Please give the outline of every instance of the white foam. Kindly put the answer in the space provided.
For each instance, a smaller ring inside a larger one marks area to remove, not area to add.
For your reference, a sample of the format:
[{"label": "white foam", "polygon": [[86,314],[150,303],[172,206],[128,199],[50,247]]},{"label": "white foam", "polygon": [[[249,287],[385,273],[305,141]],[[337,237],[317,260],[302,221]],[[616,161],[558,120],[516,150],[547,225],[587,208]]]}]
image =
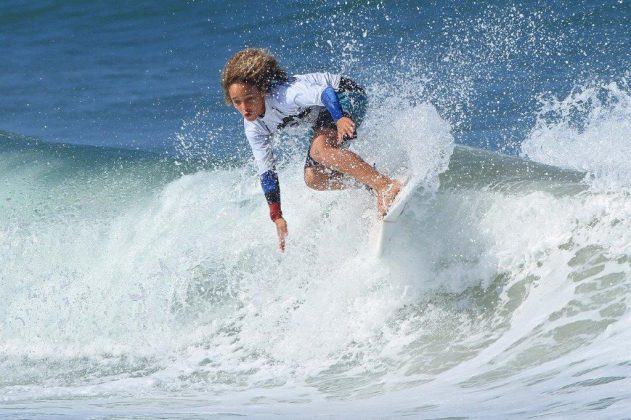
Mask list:
[{"label": "white foam", "polygon": [[[256,415],[245,403],[272,404],[286,414],[313,408],[319,412],[384,413],[416,408],[419,395],[438,408],[421,409],[415,414],[456,414],[450,403],[460,401],[481,415],[483,409],[508,410],[507,388],[523,402],[543,393],[575,407],[593,389],[577,386],[576,399],[554,394],[573,382],[580,369],[563,367],[594,356],[579,367],[614,377],[618,368],[604,365],[620,361],[628,340],[628,264],[631,205],[625,192],[586,192],[570,197],[540,191],[448,190],[416,197],[408,224],[394,257],[388,261],[374,260],[368,239],[376,218],[362,216],[375,213],[375,199],[367,191],[315,192],[303,185],[303,154],[286,157],[280,170],[283,205],[290,233],[285,255],[276,251],[276,237],[253,167],[207,171],[183,176],[117,212],[97,216],[77,210],[71,220],[43,215],[37,229],[3,228],[2,253],[11,260],[0,268],[0,275],[13,281],[0,283],[2,323],[0,334],[0,369],[8,385],[0,391],[4,399],[157,395],[163,397],[220,394],[221,407]],[[401,107],[399,115],[374,126],[374,137],[365,133],[354,146],[393,174],[402,165],[425,177],[429,191],[446,165],[453,145],[447,125],[429,105]],[[378,143],[386,131],[396,129],[398,148]],[[522,384],[557,368],[563,371],[532,387]],[[619,398],[626,392],[608,388],[609,397]],[[377,110],[365,127],[381,118]],[[295,406],[286,402],[288,398],[304,401]],[[323,404],[329,397],[339,402]],[[86,184],[85,195],[94,190]]]},{"label": "white foam", "polygon": [[[360,129],[360,138],[358,145],[367,161],[376,163],[378,169],[398,176],[405,175],[424,180],[427,188],[435,191],[438,186],[438,175],[446,170],[454,145],[450,124],[441,117],[435,107],[428,103],[414,105],[399,97],[378,98],[377,104],[370,108],[366,121]],[[382,92],[376,92],[377,96],[385,94]]]},{"label": "white foam", "polygon": [[594,187],[614,190],[631,187],[631,165],[627,157],[631,152],[631,144],[628,140],[631,136],[631,97],[625,81],[618,83],[613,82],[601,86],[597,85],[577,88],[565,98],[561,99],[550,98],[542,104],[535,127],[521,145],[523,155],[533,160],[560,167],[580,170],[590,173],[593,178],[591,182]]}]

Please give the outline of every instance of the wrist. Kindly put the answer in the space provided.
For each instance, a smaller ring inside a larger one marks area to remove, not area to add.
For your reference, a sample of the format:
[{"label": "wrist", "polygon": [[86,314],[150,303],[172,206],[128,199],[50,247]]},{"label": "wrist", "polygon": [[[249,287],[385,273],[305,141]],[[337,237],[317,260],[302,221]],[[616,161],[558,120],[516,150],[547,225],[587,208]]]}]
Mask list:
[{"label": "wrist", "polygon": [[278,224],[284,222],[284,220],[283,216],[280,216],[273,220],[273,224],[280,225]]},{"label": "wrist", "polygon": [[336,124],[343,120],[347,119],[351,121],[353,121],[349,114],[345,113],[338,119],[336,120],[335,121]]}]

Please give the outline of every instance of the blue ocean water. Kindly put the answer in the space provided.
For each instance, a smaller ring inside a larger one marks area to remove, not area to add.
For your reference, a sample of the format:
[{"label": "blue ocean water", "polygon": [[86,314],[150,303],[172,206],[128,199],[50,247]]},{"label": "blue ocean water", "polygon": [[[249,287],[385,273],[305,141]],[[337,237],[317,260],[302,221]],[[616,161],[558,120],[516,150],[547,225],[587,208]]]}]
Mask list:
[{"label": "blue ocean water", "polygon": [[[0,117],[3,130],[56,142],[112,146],[146,150],[173,151],[182,122],[193,118],[196,110],[205,110],[208,127],[239,127],[237,115],[222,104],[218,75],[228,56],[246,46],[267,47],[291,73],[325,70],[348,74],[367,86],[380,86],[392,96],[407,94],[420,101],[431,100],[454,127],[458,143],[512,152],[533,125],[540,94],[564,96],[583,83],[619,80],[629,69],[629,4],[617,1],[535,1],[513,3],[479,2],[267,2],[255,5],[248,1],[226,4],[209,1],[189,2],[81,3],[54,1],[5,3],[0,7],[2,42]],[[424,81],[408,88],[400,86],[408,81]],[[239,137],[222,142],[243,144]]]},{"label": "blue ocean water", "polygon": [[[88,2],[50,1],[5,1],[0,8],[0,415],[15,418],[60,416],[277,417],[399,417],[521,418],[538,416],[623,418],[631,409],[631,262],[631,85],[631,6],[628,1],[364,1],[258,2],[242,1]],[[290,73],[325,71],[346,74],[367,88],[372,103],[353,149],[387,173],[411,172],[423,179],[389,254],[379,260],[371,250],[376,226],[373,198],[365,190],[317,193],[303,185],[302,168],[307,139],[298,133],[279,136],[277,147],[284,208],[290,229],[287,254],[279,255],[239,114],[224,104],[218,76],[227,58],[244,47],[267,47]]]}]

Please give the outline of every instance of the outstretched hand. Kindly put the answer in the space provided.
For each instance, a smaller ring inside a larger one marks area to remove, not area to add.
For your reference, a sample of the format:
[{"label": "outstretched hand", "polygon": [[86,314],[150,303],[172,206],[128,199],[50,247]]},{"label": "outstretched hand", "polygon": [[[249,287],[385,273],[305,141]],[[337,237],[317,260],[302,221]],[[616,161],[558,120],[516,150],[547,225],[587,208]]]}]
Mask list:
[{"label": "outstretched hand", "polygon": [[342,144],[344,141],[344,137],[347,136],[351,139],[356,137],[355,130],[355,124],[351,118],[347,117],[342,117],[336,122],[337,132],[337,140],[338,144]]},{"label": "outstretched hand", "polygon": [[288,234],[287,224],[284,218],[279,218],[274,221],[274,222],[276,226],[279,244],[279,248],[281,252],[284,252],[285,248],[285,238]]}]

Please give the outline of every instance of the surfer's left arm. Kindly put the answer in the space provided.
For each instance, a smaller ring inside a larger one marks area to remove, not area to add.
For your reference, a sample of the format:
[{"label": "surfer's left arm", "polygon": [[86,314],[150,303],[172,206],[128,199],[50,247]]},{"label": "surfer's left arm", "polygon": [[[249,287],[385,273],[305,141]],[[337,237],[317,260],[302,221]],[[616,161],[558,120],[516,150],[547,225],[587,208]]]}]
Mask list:
[{"label": "surfer's left arm", "polygon": [[321,98],[322,102],[336,124],[337,130],[337,140],[340,145],[344,141],[344,137],[352,138],[356,138],[355,124],[348,114],[344,113],[340,103],[339,98],[335,90],[330,85],[322,91]]},{"label": "surfer's left arm", "polygon": [[338,86],[344,80],[350,80],[339,76],[328,73],[313,73],[305,75],[304,80],[294,84],[288,94],[299,107],[324,106],[329,113],[337,128],[337,140],[340,145],[343,142],[345,137],[352,138],[356,138],[355,129],[355,124],[350,115],[343,110],[338,95],[334,86]]}]

